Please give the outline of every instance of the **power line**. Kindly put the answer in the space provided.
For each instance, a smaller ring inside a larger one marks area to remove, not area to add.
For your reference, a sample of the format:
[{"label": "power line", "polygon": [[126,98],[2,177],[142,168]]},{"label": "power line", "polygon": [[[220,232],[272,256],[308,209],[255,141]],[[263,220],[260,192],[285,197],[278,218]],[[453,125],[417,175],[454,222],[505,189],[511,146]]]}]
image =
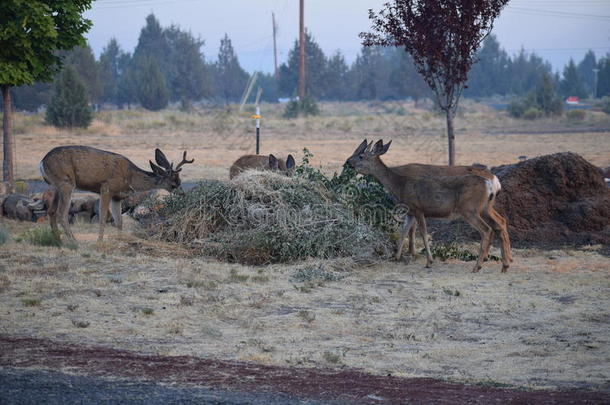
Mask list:
[{"label": "power line", "polygon": [[610,20],[610,16],[602,15],[585,14],[551,10],[547,10],[514,6],[509,6],[505,11],[519,12],[523,14],[537,15],[546,16],[558,17],[571,18],[578,18],[604,20]]}]

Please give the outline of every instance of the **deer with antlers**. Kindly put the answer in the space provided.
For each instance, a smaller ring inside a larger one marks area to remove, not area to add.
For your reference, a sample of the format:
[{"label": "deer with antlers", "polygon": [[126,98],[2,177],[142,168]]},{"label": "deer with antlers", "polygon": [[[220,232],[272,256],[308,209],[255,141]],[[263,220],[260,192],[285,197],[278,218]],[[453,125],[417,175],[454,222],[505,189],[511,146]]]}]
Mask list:
[{"label": "deer with antlers", "polygon": [[149,160],[152,173],[139,168],[127,158],[119,154],[85,146],[60,146],[47,153],[40,163],[40,169],[43,179],[57,190],[52,203],[48,210],[51,226],[54,231],[58,231],[57,223],[58,219],[68,238],[75,243],[75,238],[69,227],[68,217],[72,192],[75,188],[100,194],[100,204],[99,217],[100,225],[98,241],[103,241],[104,229],[109,208],[117,228],[122,230],[121,201],[134,192],[155,189],[164,189],[171,191],[181,186],[180,174],[183,165],[193,163],[195,159],[187,160],[185,151],[181,162],[175,167],[171,164],[160,149],[155,150],[156,164]]},{"label": "deer with antlers", "polygon": [[426,217],[445,218],[460,216],[480,232],[481,242],[478,259],[472,272],[477,272],[481,269],[483,261],[488,256],[494,230],[498,233],[502,241],[501,247],[502,257],[502,272],[506,272],[511,262],[510,243],[505,219],[493,209],[496,194],[499,190],[499,183],[494,175],[482,174],[474,167],[470,171],[464,168],[452,169],[441,166],[419,165],[408,165],[392,168],[385,165],[379,157],[388,151],[391,141],[384,145],[382,139],[374,144],[364,140],[346,162],[359,173],[373,175],[395,197],[399,204],[403,204],[408,208],[403,225],[396,258],[400,258],[405,237],[417,220],[424,243],[427,258],[426,267],[430,267],[433,260],[427,237]]}]

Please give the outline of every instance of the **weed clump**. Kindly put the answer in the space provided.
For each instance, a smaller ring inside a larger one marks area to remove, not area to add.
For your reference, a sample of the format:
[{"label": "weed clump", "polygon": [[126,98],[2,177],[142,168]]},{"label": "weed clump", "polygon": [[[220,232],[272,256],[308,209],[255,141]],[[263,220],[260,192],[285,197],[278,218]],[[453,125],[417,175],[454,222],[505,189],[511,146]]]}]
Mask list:
[{"label": "weed clump", "polygon": [[62,243],[58,234],[48,227],[43,228],[33,228],[29,229],[18,238],[17,241],[25,241],[30,243],[34,245],[40,246],[61,247]]},{"label": "weed clump", "polygon": [[3,229],[5,228],[0,228],[0,245],[3,245],[7,243],[10,239],[10,235],[8,231],[9,230]]}]

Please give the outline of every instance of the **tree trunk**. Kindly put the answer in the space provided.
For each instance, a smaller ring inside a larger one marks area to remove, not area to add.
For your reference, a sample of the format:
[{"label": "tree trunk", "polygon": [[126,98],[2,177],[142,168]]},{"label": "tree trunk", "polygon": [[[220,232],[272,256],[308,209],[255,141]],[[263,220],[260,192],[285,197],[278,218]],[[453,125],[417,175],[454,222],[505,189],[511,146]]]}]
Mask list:
[{"label": "tree trunk", "polygon": [[447,129],[448,141],[448,158],[449,163],[450,167],[455,165],[455,139],[453,121],[454,116],[451,109],[447,109],[446,112]]},{"label": "tree trunk", "polygon": [[3,106],[3,181],[8,182],[12,190],[14,187],[14,158],[13,154],[14,146],[12,126],[12,102],[10,90],[10,85],[2,84]]}]

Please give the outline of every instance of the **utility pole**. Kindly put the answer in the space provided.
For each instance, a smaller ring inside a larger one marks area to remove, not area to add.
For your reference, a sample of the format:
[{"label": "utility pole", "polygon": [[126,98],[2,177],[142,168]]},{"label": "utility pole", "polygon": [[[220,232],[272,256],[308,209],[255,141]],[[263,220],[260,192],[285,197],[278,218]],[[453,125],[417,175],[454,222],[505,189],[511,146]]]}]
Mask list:
[{"label": "utility pole", "polygon": [[305,44],[304,21],[304,0],[300,0],[300,27],[299,40],[300,44],[299,51],[300,55],[299,76],[299,82],[298,95],[301,102],[305,97]]},{"label": "utility pole", "polygon": [[274,58],[274,74],[276,78],[278,77],[278,73],[277,54],[276,39],[277,29],[277,25],[276,25],[274,13],[272,11],[272,16],[273,34],[273,38]]}]

